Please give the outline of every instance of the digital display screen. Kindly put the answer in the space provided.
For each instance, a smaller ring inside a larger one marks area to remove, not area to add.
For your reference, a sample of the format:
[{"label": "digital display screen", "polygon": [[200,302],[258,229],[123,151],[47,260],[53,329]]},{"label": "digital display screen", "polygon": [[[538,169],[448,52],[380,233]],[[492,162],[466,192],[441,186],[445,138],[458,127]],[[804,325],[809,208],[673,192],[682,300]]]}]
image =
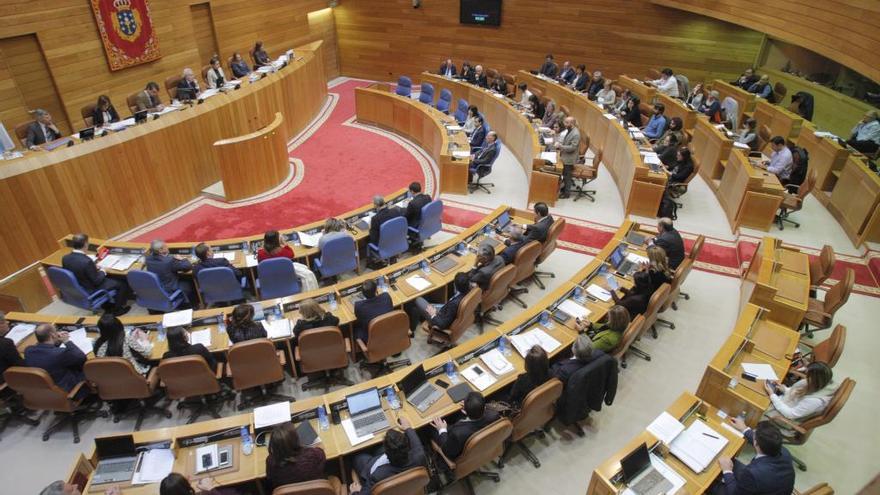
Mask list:
[{"label": "digital display screen", "polygon": [[500,26],[502,0],[460,0],[460,22],[464,24],[496,26]]}]

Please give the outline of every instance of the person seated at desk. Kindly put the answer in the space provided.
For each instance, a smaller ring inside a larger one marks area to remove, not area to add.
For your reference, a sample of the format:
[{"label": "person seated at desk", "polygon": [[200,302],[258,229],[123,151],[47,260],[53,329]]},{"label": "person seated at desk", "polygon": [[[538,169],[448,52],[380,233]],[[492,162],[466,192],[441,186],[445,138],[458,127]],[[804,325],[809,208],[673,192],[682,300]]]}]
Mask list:
[{"label": "person seated at desk", "polygon": [[212,248],[204,243],[199,243],[195,248],[195,254],[199,261],[192,268],[193,279],[197,279],[198,274],[202,269],[211,268],[226,267],[232,269],[235,277],[238,281],[242,278],[242,274],[240,270],[234,267],[229,260],[223,257],[215,257]]},{"label": "person seated at desk", "polygon": [[217,361],[210,351],[202,343],[190,344],[190,338],[189,333],[184,327],[172,327],[167,329],[167,342],[168,350],[163,354],[162,359],[180,357],[193,355],[200,356],[204,359],[211,370],[215,370],[217,365]]},{"label": "person seated at desk", "polygon": [[469,438],[485,427],[498,420],[500,416],[496,411],[485,407],[485,399],[481,393],[472,390],[465,398],[462,413],[466,416],[458,421],[448,425],[444,419],[439,417],[434,419],[431,423],[435,429],[432,433],[433,439],[440,447],[444,455],[450,460],[454,460],[462,453]]},{"label": "person seated at desk", "polygon": [[85,291],[91,294],[98,290],[116,291],[113,301],[112,311],[114,315],[119,316],[127,313],[131,308],[126,304],[132,293],[126,281],[109,277],[104,271],[97,268],[96,262],[85,253],[89,238],[85,233],[79,233],[72,236],[71,241],[72,251],[62,257],[62,267],[71,272]]},{"label": "person seated at desk", "polygon": [[5,312],[0,311],[0,384],[6,383],[2,374],[9,368],[13,366],[25,366],[24,360],[18,350],[14,342],[6,336],[10,329],[10,325],[5,316]]},{"label": "person seated at desk", "polygon": [[604,322],[595,327],[591,322],[576,321],[577,327],[579,332],[586,331],[592,341],[591,345],[593,349],[602,351],[608,353],[617,347],[626,329],[629,325],[631,321],[629,313],[626,308],[620,305],[614,305],[609,309]]},{"label": "person seated at desk", "polygon": [[679,93],[678,82],[670,68],[665,68],[661,70],[661,75],[660,79],[648,81],[645,82],[656,88],[658,92],[673,98],[679,98]]},{"label": "person seated at desk", "polygon": [[534,223],[525,226],[525,241],[537,240],[543,244],[546,240],[550,229],[554,222],[554,218],[550,215],[548,205],[543,202],[537,202],[533,208],[536,219]]},{"label": "person seated at desk", "polygon": [[687,96],[685,103],[692,108],[696,109],[700,108],[706,96],[705,94],[704,87],[702,83],[697,83],[692,89],[690,93]]},{"label": "person seated at desk", "polygon": [[472,184],[477,175],[477,169],[480,167],[490,166],[494,160],[498,152],[497,143],[497,135],[494,131],[490,131],[486,137],[486,145],[481,148],[478,148],[471,158],[468,169],[469,171],[468,184]]},{"label": "person seated at desk", "polygon": [[529,91],[526,83],[522,83],[518,85],[518,89],[520,93],[520,99],[519,104],[521,107],[528,108],[530,104],[531,97],[533,96],[533,92]]},{"label": "person seated at desk", "polygon": [[619,297],[616,291],[611,291],[612,298],[616,304],[622,306],[627,309],[631,318],[635,318],[637,315],[644,314],[647,309],[650,298],[653,293],[650,276],[646,271],[636,271],[633,275],[634,284],[632,288],[621,287],[620,291],[624,297]]},{"label": "person seated at desk", "polygon": [[415,467],[426,465],[426,456],[420,438],[405,417],[401,416],[397,420],[401,429],[395,428],[386,431],[382,445],[379,449],[370,453],[362,452],[356,455],[353,462],[353,467],[360,481],[354,480],[349,487],[349,495],[369,495],[375,485],[381,481]]},{"label": "person seated at desk", "polygon": [[596,93],[596,102],[606,107],[613,107],[617,96],[615,91],[613,90],[611,80],[606,80],[603,85],[602,89]]},{"label": "person seated at desk", "polygon": [[[812,362],[806,368],[805,373],[806,377],[799,380],[791,386],[787,387],[777,381],[769,380],[765,381],[765,387],[771,402],[770,408],[765,412],[765,416],[770,418],[781,416],[791,421],[799,423],[821,413],[826,409],[837,389],[837,384],[833,382],[833,374],[832,369],[822,362]],[[782,430],[783,436],[793,436],[795,432]]]},{"label": "person seated at desk", "polygon": [[500,255],[507,264],[513,263],[518,252],[528,241],[525,240],[524,231],[519,225],[512,225],[509,234],[509,238],[505,240],[505,248]]},{"label": "person seated at desk", "polygon": [[227,82],[225,74],[221,66],[219,58],[214,57],[210,61],[210,67],[207,72],[207,87],[210,89],[220,89]]},{"label": "person seated at desk", "polygon": [[[80,348],[69,341],[69,332],[59,332],[52,323],[42,323],[36,326],[35,333],[37,344],[27,347],[24,352],[25,366],[43,369],[49,374],[55,384],[64,390],[69,392],[79,383],[84,380],[83,366],[86,360],[86,356]],[[81,398],[88,394],[88,387],[83,387],[76,397]],[[64,348],[60,346],[66,344]]]},{"label": "person seated at desk", "polygon": [[672,220],[664,217],[658,220],[657,229],[658,227],[658,233],[651,242],[656,245],[664,249],[669,261],[669,265],[672,270],[676,270],[684,259],[685,255],[684,243],[680,234],[675,228]]},{"label": "person seated at desk", "polygon": [[265,486],[268,493],[281,486],[290,484],[322,479],[326,479],[324,472],[326,457],[324,450],[319,447],[303,446],[297,432],[296,426],[291,421],[274,426],[268,445],[268,455],[265,462],[266,475]]},{"label": "person seated at desk", "polygon": [[629,102],[634,96],[629,89],[624,89],[622,93],[618,98],[611,112],[612,113],[619,117],[625,116],[629,108]]},{"label": "person seated at desk", "polygon": [[567,85],[574,81],[575,77],[575,71],[572,67],[569,61],[565,61],[561,70],[555,79],[561,84]]},{"label": "person seated at desk", "polygon": [[558,65],[555,63],[553,54],[547,54],[544,62],[539,69],[538,73],[552,79],[556,77],[558,70]]},{"label": "person seated at desk", "polygon": [[369,279],[362,284],[362,292],[364,299],[355,302],[354,307],[354,312],[356,320],[353,325],[355,338],[368,344],[368,331],[371,321],[376,318],[394,310],[392,299],[390,295],[387,291],[379,294],[375,280]]},{"label": "person seated at desk", "polygon": [[565,130],[561,121],[556,120],[549,126],[549,130],[541,135],[542,140],[545,144],[545,151],[552,152],[556,151],[555,143],[564,130]]},{"label": "person seated at desk", "polygon": [[603,75],[601,71],[595,71],[588,87],[587,92],[589,99],[595,100],[599,91],[604,87],[605,81]]},{"label": "person seated at desk", "polygon": [[876,110],[866,112],[862,119],[852,130],[850,139],[847,140],[847,144],[858,151],[867,154],[875,154],[880,146],[880,115]]},{"label": "person seated at desk", "polygon": [[134,328],[128,333],[119,319],[111,314],[105,313],[99,319],[97,325],[99,332],[99,336],[95,341],[93,347],[96,357],[120,357],[129,361],[139,374],[146,376],[151,368],[149,360],[153,349],[153,344],[146,333],[139,328]]},{"label": "person seated at desk", "polygon": [[198,300],[191,280],[181,280],[179,274],[192,270],[192,265],[189,260],[179,256],[170,256],[168,247],[163,240],[153,240],[145,259],[145,265],[147,270],[157,275],[161,286],[169,295],[180,289],[192,306],[196,305]]},{"label": "person seated at desk", "polygon": [[735,142],[747,145],[751,151],[757,151],[758,146],[757,131],[756,132],[757,121],[753,118],[747,118],[743,123],[742,127],[736,134]]},{"label": "person seated at desk", "polygon": [[483,65],[476,65],[474,69],[473,78],[472,83],[482,88],[489,88],[487,77],[482,66]]},{"label": "person seated at desk", "polygon": [[726,456],[719,457],[718,462],[722,472],[720,481],[714,485],[713,493],[717,495],[789,495],[794,491],[795,473],[790,453],[783,446],[783,437],[778,428],[769,421],[760,421],[755,429],[749,428],[741,418],[731,418],[730,422],[734,428],[742,432],[747,442],[753,444],[756,454],[749,464],[745,464]]},{"label": "person seated at desk", "polygon": [[232,58],[232,63],[231,61],[230,67],[235,78],[242,78],[248,76],[251,72],[250,68],[239,52],[235,52]]},{"label": "person seated at desk", "polygon": [[594,360],[602,355],[603,351],[594,350],[590,338],[584,334],[579,334],[572,345],[572,357],[557,362],[550,368],[550,376],[557,378],[565,384],[574,373]]},{"label": "person seated at desk", "polygon": [[385,222],[392,219],[405,216],[404,210],[393,205],[387,205],[383,197],[377,194],[373,198],[373,204],[375,213],[371,220],[369,231],[369,235],[370,243],[378,245],[380,241],[381,225]]},{"label": "person seated at desk", "polygon": [[507,95],[508,91],[507,83],[500,72],[499,72],[492,81],[490,87],[491,90],[503,95]]},{"label": "person seated at desk", "polygon": [[32,150],[39,150],[41,145],[53,141],[62,137],[62,133],[55,124],[50,113],[42,109],[33,110],[34,120],[27,128],[25,143],[28,148]]},{"label": "person seated at desk", "polygon": [[529,112],[534,116],[532,117],[539,120],[543,120],[545,114],[546,108],[536,94],[532,94],[529,100]]},{"label": "person seated at desk", "polygon": [[197,99],[199,94],[201,91],[198,82],[192,69],[188,68],[185,68],[182,73],[182,77],[178,83],[177,88],[177,99],[181,101],[193,100]]},{"label": "person seated at desk", "polygon": [[546,104],[544,108],[544,115],[541,122],[541,126],[550,127],[563,115],[561,111],[558,111],[556,103],[552,99],[548,99]]},{"label": "person seated at desk", "polygon": [[269,230],[264,235],[263,244],[257,253],[257,258],[258,262],[274,258],[281,258],[294,259],[294,251],[292,247],[282,240],[280,233],[276,230]]},{"label": "person seated at desk", "polygon": [[665,134],[653,147],[663,165],[668,168],[673,166],[677,158],[679,146],[678,134],[673,133],[671,134]]},{"label": "person seated at desk", "polygon": [[586,66],[583,64],[579,64],[576,69],[575,76],[569,84],[572,89],[579,92],[584,92],[586,90],[591,78],[590,74],[586,72]]},{"label": "person seated at desk", "polygon": [[431,202],[432,200],[431,196],[422,193],[422,188],[420,182],[412,182],[408,188],[411,198],[406,207],[406,211],[405,215],[407,219],[409,226],[416,227],[420,224],[421,220],[422,208]]},{"label": "person seated at desk", "polygon": [[747,90],[754,84],[759,81],[759,77],[754,73],[754,69],[748,67],[735,81],[731,81],[730,84],[737,87]]},{"label": "person seated at desk", "polygon": [[324,327],[335,327],[339,325],[339,318],[327,311],[313,298],[308,298],[303,300],[300,306],[300,317],[297,321],[293,329],[294,343],[296,343],[300,334],[307,330]]},{"label": "person seated at desk", "polygon": [[231,314],[227,323],[227,331],[229,338],[232,343],[237,343],[254,339],[267,338],[267,332],[261,323],[254,321],[254,317],[255,311],[253,306],[249,304],[239,304],[234,309]]},{"label": "person seated at desk", "polygon": [[627,107],[623,114],[625,122],[629,125],[639,128],[642,126],[642,116],[640,108],[640,98],[636,96],[632,96],[627,103]]},{"label": "person seated at desk", "polygon": [[480,116],[478,108],[474,105],[469,105],[468,107],[466,119],[463,125],[463,130],[465,134],[469,136],[476,130],[477,126],[477,118]]},{"label": "person seated at desk", "polygon": [[650,140],[656,140],[664,133],[668,122],[664,114],[665,112],[665,106],[661,103],[655,103],[653,106],[653,114],[646,125],[643,129],[644,135]]},{"label": "person seated at desk", "polygon": [[354,237],[347,231],[345,222],[337,218],[331,217],[326,220],[322,230],[322,235],[318,242],[317,248],[319,252],[323,250],[327,243],[335,239],[343,237]]},{"label": "person seated at desk", "polygon": [[457,73],[456,67],[451,59],[447,59],[441,64],[437,74],[447,77],[456,77]]},{"label": "person seated at desk", "polygon": [[684,183],[694,170],[694,164],[691,155],[690,149],[685,146],[682,146],[677,149],[676,153],[675,160],[667,169],[669,175],[668,180],[668,184],[680,184]]},{"label": "person seated at desk", "polygon": [[104,95],[99,95],[92,117],[94,127],[101,127],[106,124],[119,122],[120,118],[115,108],[112,104],[108,96]]},{"label": "person seated at desk", "polygon": [[474,131],[470,135],[469,144],[471,148],[479,148],[483,146],[483,143],[486,139],[486,130],[482,116],[477,115],[474,120]]},{"label": "person seated at desk", "polygon": [[407,313],[410,323],[410,330],[414,332],[419,325],[426,321],[430,327],[435,327],[441,329],[448,329],[455,320],[461,300],[470,292],[470,280],[467,274],[462,271],[455,275],[453,283],[454,292],[451,298],[444,304],[432,304],[422,297],[419,297],[413,301],[404,304],[404,309]]},{"label": "person seated at desk", "polygon": [[219,486],[214,478],[210,477],[204,477],[195,481],[195,489],[187,478],[180,474],[172,472],[161,481],[159,488],[159,495],[224,495],[217,487]]},{"label": "person seated at desk", "polygon": [[462,64],[461,72],[459,78],[467,82],[473,83],[475,70],[468,61],[464,61]]},{"label": "person seated at desk", "polygon": [[254,61],[254,68],[255,70],[267,65],[270,65],[271,63],[269,56],[265,49],[263,47],[263,41],[256,41],[255,45],[253,49],[252,54]]},{"label": "person seated at desk", "polygon": [[764,168],[769,172],[777,176],[781,182],[787,181],[790,177],[793,169],[793,158],[792,153],[786,144],[785,138],[781,136],[775,136],[771,138],[770,143],[772,152],[769,161],[765,161],[761,162],[760,167]]},{"label": "person seated at desk", "polygon": [[506,402],[515,409],[519,410],[527,395],[536,388],[544,384],[551,378],[549,364],[549,359],[545,350],[540,345],[534,345],[527,353],[524,359],[525,371],[519,375],[510,390],[507,397]]},{"label": "person seated at desk", "polygon": [[763,98],[772,103],[773,103],[773,89],[770,83],[769,76],[765,74],[761,76],[758,82],[754,83],[746,89],[751,93],[754,93],[759,97]]},{"label": "person seated at desk", "polygon": [[681,143],[684,138],[683,125],[683,120],[679,117],[672,117],[669,122],[665,132],[663,134],[652,147],[655,152],[659,154],[664,150],[666,145],[663,144],[664,139],[672,135],[675,137],[675,144]]},{"label": "person seated at desk", "polygon": [[137,111],[142,111],[157,112],[163,110],[164,106],[159,97],[159,92],[160,88],[158,83],[152,81],[148,82],[144,90],[136,95],[136,105]]},{"label": "person seated at desk", "polygon": [[715,90],[711,90],[706,98],[701,103],[698,108],[699,112],[709,117],[709,119],[713,124],[717,124],[723,121],[721,108],[719,100],[719,93]]},{"label": "person seated at desk", "polygon": [[642,265],[641,269],[647,272],[650,278],[652,293],[659,289],[662,284],[667,283],[671,284],[673,279],[674,273],[669,266],[668,258],[665,251],[662,247],[656,245],[652,245],[647,248],[648,263]]},{"label": "person seated at desk", "polygon": [[499,270],[505,266],[505,261],[500,255],[496,255],[494,248],[490,243],[484,241],[478,248],[474,267],[467,273],[470,283],[479,287],[484,291],[488,289],[492,276]]}]

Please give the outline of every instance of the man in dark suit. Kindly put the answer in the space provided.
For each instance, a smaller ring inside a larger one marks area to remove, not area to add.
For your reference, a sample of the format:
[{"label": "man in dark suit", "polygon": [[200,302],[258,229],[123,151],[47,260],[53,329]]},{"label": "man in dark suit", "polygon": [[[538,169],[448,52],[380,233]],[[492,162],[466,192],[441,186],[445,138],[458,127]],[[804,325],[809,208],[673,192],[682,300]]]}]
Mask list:
[{"label": "man in dark suit", "polygon": [[200,89],[194,73],[191,68],[184,68],[183,75],[177,86],[177,99],[183,101],[197,99]]},{"label": "man in dark suit", "polygon": [[536,217],[536,222],[525,227],[525,241],[537,240],[542,243],[546,241],[550,228],[554,221],[553,217],[549,214],[549,208],[545,202],[539,202],[534,205],[534,210]]},{"label": "man in dark suit", "polygon": [[539,70],[539,74],[542,74],[547,77],[552,79],[556,77],[558,70],[558,65],[554,62],[554,58],[552,54],[546,54],[545,61],[542,65]]},{"label": "man in dark suit", "polygon": [[575,76],[575,70],[571,65],[569,61],[565,61],[563,65],[562,69],[559,73],[556,79],[562,84],[570,84],[574,80]]},{"label": "man in dark suit", "polygon": [[[51,377],[56,385],[68,392],[72,390],[74,386],[85,379],[82,368],[87,356],[75,345],[69,342],[68,332],[58,332],[54,325],[48,323],[44,323],[37,326],[35,334],[38,343],[25,349],[24,357],[26,366],[44,369]],[[80,393],[86,393],[85,386]]]},{"label": "man in dark suit", "polygon": [[452,297],[444,304],[431,304],[425,299],[421,297],[404,305],[404,309],[408,314],[410,321],[410,328],[413,332],[423,321],[427,321],[430,326],[447,330],[456,319],[461,300],[470,292],[469,276],[464,272],[460,272],[455,275],[453,284],[455,291]]},{"label": "man in dark suit", "polygon": [[681,264],[685,256],[685,250],[683,241],[681,235],[674,227],[672,219],[663,217],[658,222],[658,234],[653,240],[653,244],[663,248],[666,253],[669,263],[670,269],[675,270]]},{"label": "man in dark suit", "polygon": [[356,319],[354,323],[354,332],[355,338],[361,340],[365,343],[368,343],[368,332],[369,326],[373,319],[390,312],[394,309],[392,300],[390,294],[386,292],[378,294],[376,282],[372,279],[368,279],[363,283],[362,292],[364,299],[355,302],[354,307],[354,311]]},{"label": "man in dark suit", "polygon": [[145,90],[137,94],[136,99],[136,103],[137,111],[161,111],[164,107],[159,97],[159,92],[160,88],[158,83],[152,81],[147,83]]},{"label": "man in dark suit", "polygon": [[[497,135],[494,131],[490,131],[486,136],[486,145],[473,154],[469,166],[469,171],[468,184],[473,183],[477,175],[477,169],[481,167],[491,167],[492,164],[498,152],[497,139]],[[479,125],[478,130],[483,128],[478,116]],[[474,134],[478,133],[475,130]]]},{"label": "man in dark suit", "polygon": [[435,418],[431,424],[437,429],[433,439],[441,448],[447,458],[454,461],[463,451],[466,443],[471,436],[500,418],[499,414],[493,410],[485,410],[485,400],[482,394],[474,391],[469,393],[465,398],[462,412],[466,417],[448,426],[442,418]]},{"label": "man in dark suit", "polygon": [[757,454],[747,465],[727,457],[720,457],[718,461],[722,471],[721,485],[716,484],[714,493],[724,495],[787,495],[793,492],[795,480],[795,474],[790,453],[782,447],[783,437],[778,428],[768,421],[761,421],[754,430],[750,428],[739,418],[732,418],[731,422],[734,427],[742,432],[747,441],[752,443]]},{"label": "man in dark suit", "polygon": [[595,71],[589,85],[587,90],[588,96],[591,100],[596,100],[596,95],[604,86],[604,79],[601,71]]},{"label": "man in dark suit", "polygon": [[397,422],[405,430],[393,429],[387,431],[384,438],[382,448],[372,453],[360,453],[355,456],[353,464],[354,469],[360,481],[355,480],[350,486],[350,495],[368,495],[376,483],[414,467],[426,465],[426,457],[420,439],[406,418],[400,417]]},{"label": "man in dark suit", "polygon": [[62,137],[61,133],[57,126],[55,125],[51,116],[46,110],[38,109],[33,112],[35,119],[36,120],[27,127],[26,146],[30,149],[35,150],[39,149],[39,146],[46,143]]},{"label": "man in dark suit", "polygon": [[489,87],[487,76],[482,66],[483,65],[476,65],[474,70],[474,74],[472,83],[480,87],[485,88]]},{"label": "man in dark suit", "polygon": [[92,293],[98,290],[115,291],[113,311],[114,315],[119,316],[126,313],[131,309],[127,304],[132,292],[125,281],[108,277],[104,271],[98,269],[96,264],[85,252],[89,239],[86,234],[78,233],[71,238],[72,251],[62,257],[62,267],[72,272],[78,282],[87,292]]},{"label": "man in dark suit", "polygon": [[513,263],[517,253],[526,243],[522,228],[517,225],[513,225],[510,230],[509,234],[509,238],[505,240],[506,248],[502,251],[501,256],[507,264]]},{"label": "man in dark suit", "polygon": [[4,383],[3,373],[10,367],[15,366],[24,366],[25,364],[23,359],[18,351],[14,342],[6,336],[10,328],[9,322],[6,320],[4,312],[0,311],[0,384]]},{"label": "man in dark suit", "polygon": [[482,147],[487,135],[486,130],[483,119],[479,114],[475,119],[475,126],[474,130],[471,134],[469,144],[471,148],[477,148]]},{"label": "man in dark suit", "polygon": [[404,212],[399,207],[386,205],[384,198],[376,194],[373,199],[373,203],[376,213],[371,219],[369,234],[370,243],[378,245],[380,238],[380,228],[383,223],[394,218],[404,216]]},{"label": "man in dark suit", "polygon": [[453,77],[457,75],[457,71],[455,66],[451,59],[447,59],[444,63],[441,64],[437,74],[448,77]]},{"label": "man in dark suit", "polygon": [[201,269],[223,267],[232,268],[235,278],[239,280],[243,277],[241,271],[233,266],[228,259],[221,257],[215,258],[213,251],[206,243],[200,243],[195,248],[195,254],[199,261],[197,264],[193,265],[192,270],[193,279],[197,280],[198,273]]},{"label": "man in dark suit", "polygon": [[197,300],[192,280],[181,280],[178,274],[192,270],[192,265],[190,261],[181,257],[170,256],[168,248],[163,240],[153,240],[150,246],[150,250],[145,260],[146,269],[158,276],[161,287],[170,295],[178,289],[183,292],[191,305],[197,305]]},{"label": "man in dark suit", "polygon": [[556,377],[565,384],[574,372],[580,369],[591,361],[594,354],[602,351],[593,351],[592,344],[590,338],[584,334],[581,334],[572,345],[572,357],[555,363],[551,368],[550,372],[551,376]]},{"label": "man in dark suit", "polygon": [[577,68],[575,76],[573,80],[570,84],[575,91],[581,92],[586,91],[588,83],[590,82],[590,75],[586,71],[586,66],[583,64],[579,64]]},{"label": "man in dark suit", "polygon": [[418,227],[421,221],[422,208],[431,202],[432,200],[431,196],[422,193],[422,188],[420,182],[412,182],[409,187],[411,198],[406,208],[406,216],[409,226],[414,227]]}]

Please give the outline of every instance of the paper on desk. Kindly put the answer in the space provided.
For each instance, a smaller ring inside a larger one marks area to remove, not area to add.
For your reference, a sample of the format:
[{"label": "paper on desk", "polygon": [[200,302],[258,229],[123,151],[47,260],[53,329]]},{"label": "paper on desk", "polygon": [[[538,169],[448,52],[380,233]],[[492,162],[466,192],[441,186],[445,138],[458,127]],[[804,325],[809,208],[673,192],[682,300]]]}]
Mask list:
[{"label": "paper on desk", "polygon": [[446,128],[450,131],[456,132],[462,130],[462,127],[458,125],[447,125]]},{"label": "paper on desk", "polygon": [[534,329],[511,337],[511,342],[520,354],[524,357],[534,345],[538,345],[544,349],[549,354],[561,345],[561,343],[549,335],[543,330],[539,328]]},{"label": "paper on desk", "polygon": [[300,241],[304,246],[311,247],[315,247],[318,245],[319,241],[322,236],[322,233],[313,234],[309,234],[304,232],[298,232],[299,237]]},{"label": "paper on desk", "polygon": [[496,348],[488,352],[482,354],[480,357],[485,364],[495,375],[499,376],[516,370],[510,361]]},{"label": "paper on desk", "polygon": [[591,311],[583,306],[570,299],[567,299],[558,306],[558,308],[567,314],[576,318],[583,320],[587,318],[591,313]]},{"label": "paper on desk", "polygon": [[118,122],[110,123],[104,126],[112,131],[119,131],[131,126],[135,125],[135,119],[132,117],[125,119]]},{"label": "paper on desk", "polygon": [[217,89],[206,89],[206,90],[199,94],[198,97],[201,100],[205,100],[218,94],[219,94],[219,90]]},{"label": "paper on desk", "polygon": [[6,337],[13,341],[16,346],[35,331],[36,326],[35,324],[21,323],[13,326],[11,330],[7,333]]},{"label": "paper on desk", "polygon": [[721,425],[726,429],[731,432],[740,437],[744,437],[743,432],[742,432],[738,430],[726,422],[722,422]]},{"label": "paper on desk", "polygon": [[496,382],[497,380],[491,373],[484,369],[479,364],[475,364],[461,371],[461,375],[465,378],[480,391],[483,391]]},{"label": "paper on desk", "polygon": [[644,156],[644,163],[649,165],[653,164],[657,165],[661,165],[662,163],[660,159],[656,154],[657,153],[649,153]]},{"label": "paper on desk", "polygon": [[769,364],[759,363],[742,363],[743,372],[744,371],[756,377],[756,379],[773,380],[779,380],[774,370]]},{"label": "paper on desk", "polygon": [[[686,482],[684,478],[679,475],[677,471],[669,466],[659,457],[651,453],[650,456],[650,461],[653,468],[657,471],[672,484],[672,487],[664,492],[664,494],[678,494]],[[638,495],[635,491],[628,487],[620,495]]]},{"label": "paper on desk", "polygon": [[163,315],[162,325],[166,328],[188,325],[192,322],[193,309],[188,309],[179,311],[167,313]]},{"label": "paper on desk", "polygon": [[640,131],[636,131],[632,133],[633,140],[634,139],[638,140],[645,139],[645,135]]},{"label": "paper on desk", "polygon": [[604,113],[603,115],[606,119],[611,120],[615,120],[618,118],[614,115],[609,113]]},{"label": "paper on desk", "polygon": [[727,438],[714,430],[701,420],[695,420],[686,430],[676,437],[670,445],[670,452],[677,457],[696,473],[700,473],[705,470],[728,443]]},{"label": "paper on desk", "polygon": [[550,137],[544,137],[544,144],[546,145],[550,145],[554,143],[554,138]]},{"label": "paper on desk", "polygon": [[271,339],[287,337],[291,336],[292,332],[291,327],[291,321],[287,317],[270,322],[265,319],[261,321],[262,324],[267,333],[267,337]]},{"label": "paper on desk", "polygon": [[418,275],[413,275],[404,280],[417,291],[421,291],[431,286],[432,284],[431,282]]},{"label": "paper on desk", "polygon": [[194,345],[197,344],[201,344],[206,347],[210,347],[212,339],[211,338],[211,330],[209,329],[200,330],[194,331],[190,333],[190,344]]},{"label": "paper on desk", "polygon": [[639,255],[635,253],[628,253],[626,257],[626,259],[636,264],[647,263],[650,261],[647,257]]},{"label": "paper on desk", "polygon": [[232,80],[228,81],[224,84],[224,87],[234,87],[241,84],[241,80],[237,79]]},{"label": "paper on desk", "polygon": [[471,155],[469,151],[463,151],[457,150],[452,152],[454,158],[467,158]]},{"label": "paper on desk", "polygon": [[253,413],[255,430],[256,429],[281,423],[287,422],[291,420],[290,407],[290,402],[286,401],[271,404],[266,406],[254,408]]},{"label": "paper on desk", "polygon": [[746,150],[750,150],[750,147],[746,144],[735,141],[734,140],[733,145],[734,147]]},{"label": "paper on desk", "polygon": [[256,254],[250,254],[245,256],[245,266],[248,267],[254,267],[258,265],[258,260]]},{"label": "paper on desk", "polygon": [[351,445],[354,446],[364,442],[373,438],[374,434],[371,433],[364,436],[359,437],[356,432],[351,419],[347,418],[342,420],[341,419],[341,424]]},{"label": "paper on desk", "polygon": [[557,153],[555,152],[541,152],[540,157],[543,160],[550,161],[550,162],[555,164],[557,161]]},{"label": "paper on desk", "polygon": [[[211,443],[197,448],[195,453],[196,459],[196,473],[200,473],[208,470],[214,468],[219,460],[219,448],[217,443]],[[205,465],[204,460],[207,458],[211,460],[209,465]]]},{"label": "paper on desk", "polygon": [[137,261],[140,256],[133,254],[108,254],[105,258],[98,263],[99,267],[105,270],[110,269],[121,271],[126,271]]},{"label": "paper on desk", "polygon": [[221,257],[229,261],[230,262],[234,262],[236,258],[236,252],[234,251],[225,251],[221,252],[214,252],[215,256]]},{"label": "paper on desk", "polygon": [[494,96],[501,99],[505,98],[505,95],[500,93],[493,93]]},{"label": "paper on desk", "polygon": [[684,425],[669,413],[664,411],[648,425],[647,430],[665,444],[670,445],[675,438],[685,429]]},{"label": "paper on desk", "polygon": [[154,483],[159,482],[170,474],[173,469],[174,459],[174,452],[170,449],[152,449],[143,453],[140,462],[138,471],[134,473],[132,480],[132,485]]},{"label": "paper on desk", "polygon": [[612,297],[610,292],[603,288],[595,284],[591,284],[587,289],[587,293],[596,298],[604,302],[609,301]]},{"label": "paper on desk", "polygon": [[88,338],[84,327],[79,329],[75,330],[68,333],[69,337],[69,342],[75,345],[85,354],[93,353],[93,339]]},{"label": "paper on desk", "polygon": [[822,138],[826,138],[839,139],[838,136],[832,133],[823,131],[815,131],[814,134],[817,137]]}]

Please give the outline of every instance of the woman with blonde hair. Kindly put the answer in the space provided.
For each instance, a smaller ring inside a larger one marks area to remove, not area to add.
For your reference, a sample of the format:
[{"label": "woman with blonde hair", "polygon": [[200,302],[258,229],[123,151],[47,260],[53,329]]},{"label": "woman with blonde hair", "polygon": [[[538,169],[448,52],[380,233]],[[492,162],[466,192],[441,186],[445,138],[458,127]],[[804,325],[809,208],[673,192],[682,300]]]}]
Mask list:
[{"label": "woman with blonde hair", "polygon": [[306,330],[323,327],[329,327],[338,326],[340,320],[336,316],[322,308],[318,302],[312,298],[308,298],[303,301],[300,306],[300,313],[301,317],[296,323],[293,330],[295,343],[298,339],[299,335]]},{"label": "woman with blonde hair", "polygon": [[653,245],[647,248],[648,262],[644,267],[647,271],[650,278],[652,289],[652,293],[658,289],[664,283],[671,283],[674,273],[669,266],[667,254],[663,248],[659,246]]},{"label": "woman with blonde hair", "polygon": [[624,332],[631,322],[629,311],[625,307],[618,305],[614,305],[610,309],[606,317],[605,322],[595,326],[590,322],[585,322],[577,321],[578,330],[586,330],[592,341],[592,345],[593,349],[598,349],[605,352],[609,352],[616,348],[622,338]]},{"label": "woman with blonde hair", "polygon": [[[789,387],[775,381],[769,380],[765,382],[765,387],[772,404],[764,415],[769,417],[782,416],[789,420],[799,423],[824,411],[830,402],[838,386],[833,381],[832,369],[822,362],[813,362],[806,367],[805,377]],[[784,436],[787,431],[783,430]]]}]

